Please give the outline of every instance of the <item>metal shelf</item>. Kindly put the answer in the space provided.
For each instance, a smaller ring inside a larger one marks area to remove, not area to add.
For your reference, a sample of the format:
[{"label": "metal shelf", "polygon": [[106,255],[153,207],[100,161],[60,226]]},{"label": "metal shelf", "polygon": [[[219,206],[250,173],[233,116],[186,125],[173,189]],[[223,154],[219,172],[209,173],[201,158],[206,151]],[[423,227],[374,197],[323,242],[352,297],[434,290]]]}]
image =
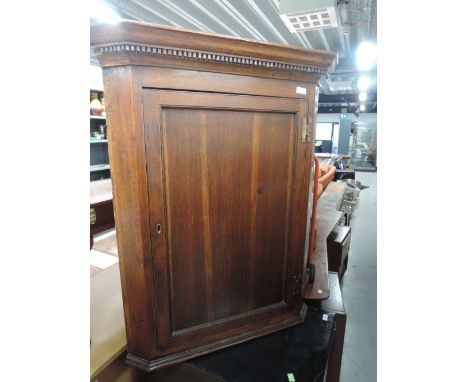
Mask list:
[{"label": "metal shelf", "polygon": [[99,140],[90,140],[90,142],[91,144],[96,143],[106,143],[109,141],[106,139],[103,139]]},{"label": "metal shelf", "polygon": [[106,120],[106,117],[104,116],[100,116],[90,115],[90,119],[93,119]]},{"label": "metal shelf", "polygon": [[99,171],[106,170],[110,169],[110,165],[106,164],[100,164],[102,165],[98,165],[90,166],[90,172],[94,172]]}]

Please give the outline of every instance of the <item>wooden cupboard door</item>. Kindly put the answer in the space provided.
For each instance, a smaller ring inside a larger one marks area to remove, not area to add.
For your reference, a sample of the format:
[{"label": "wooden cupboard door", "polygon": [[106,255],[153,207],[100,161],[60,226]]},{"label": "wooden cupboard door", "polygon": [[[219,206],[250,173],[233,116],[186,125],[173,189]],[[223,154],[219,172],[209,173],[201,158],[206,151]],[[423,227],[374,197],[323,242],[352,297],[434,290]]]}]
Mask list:
[{"label": "wooden cupboard door", "polygon": [[308,180],[300,178],[309,173],[306,161],[306,144],[301,141],[302,119],[307,116],[307,100],[144,89],[144,113],[152,251],[156,300],[155,319],[159,350],[184,347],[191,342],[201,344],[223,336],[227,331],[242,327],[262,318],[288,313],[297,315],[301,299],[295,291],[293,276],[302,275],[304,239],[300,245],[293,241],[305,236]]}]

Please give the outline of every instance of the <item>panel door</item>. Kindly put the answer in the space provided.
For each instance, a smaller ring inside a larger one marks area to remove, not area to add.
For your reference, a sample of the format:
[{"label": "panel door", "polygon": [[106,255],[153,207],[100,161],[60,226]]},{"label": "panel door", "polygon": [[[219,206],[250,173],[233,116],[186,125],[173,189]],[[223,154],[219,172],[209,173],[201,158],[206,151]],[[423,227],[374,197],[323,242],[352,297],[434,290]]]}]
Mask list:
[{"label": "panel door", "polygon": [[302,120],[307,114],[307,100],[208,93],[144,89],[144,108],[152,251],[156,300],[155,319],[159,350],[178,349],[210,342],[246,329],[252,323],[283,315],[297,315],[301,299],[292,278],[302,274],[306,220],[308,176],[306,145],[301,139]]}]

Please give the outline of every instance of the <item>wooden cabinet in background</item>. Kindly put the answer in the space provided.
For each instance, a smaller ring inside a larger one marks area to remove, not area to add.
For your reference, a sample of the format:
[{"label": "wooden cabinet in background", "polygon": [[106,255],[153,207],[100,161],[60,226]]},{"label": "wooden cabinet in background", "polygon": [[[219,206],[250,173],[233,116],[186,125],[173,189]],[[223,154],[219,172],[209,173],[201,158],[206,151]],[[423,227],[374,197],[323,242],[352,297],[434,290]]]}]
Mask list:
[{"label": "wooden cabinet in background", "polygon": [[95,181],[90,183],[90,213],[91,217],[90,234],[93,235],[114,227],[115,227],[113,206],[112,187],[112,183],[111,179],[105,179],[103,180]]},{"label": "wooden cabinet in background", "polygon": [[329,235],[327,239],[328,265],[328,269],[333,272],[337,272],[341,281],[347,268],[348,262],[348,257],[350,245],[351,235],[351,227],[347,226],[336,226]]},{"label": "wooden cabinet in background", "polygon": [[115,25],[92,26],[91,39],[96,55],[103,69],[109,131],[109,146],[128,348],[127,362],[146,370],[152,370],[258,337],[302,322],[307,311],[301,296],[303,284],[307,278],[304,264],[308,238],[306,229],[313,144],[312,140],[317,104],[317,81],[335,64],[335,54],[126,21]]}]

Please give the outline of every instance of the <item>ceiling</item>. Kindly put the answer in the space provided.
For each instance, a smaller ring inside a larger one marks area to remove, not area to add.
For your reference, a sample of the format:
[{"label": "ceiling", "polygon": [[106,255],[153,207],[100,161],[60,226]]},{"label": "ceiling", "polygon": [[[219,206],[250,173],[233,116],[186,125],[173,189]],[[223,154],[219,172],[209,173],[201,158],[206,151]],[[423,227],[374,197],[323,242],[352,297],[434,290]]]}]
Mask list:
[{"label": "ceiling", "polygon": [[[355,67],[354,51],[359,43],[366,40],[376,40],[376,0],[337,0],[340,27],[295,33],[291,33],[280,17],[279,12],[280,1],[287,0],[104,0],[106,4],[114,9],[123,18],[178,27],[191,30],[197,30],[258,40],[299,46],[307,48],[331,51],[339,54],[339,62],[334,72],[320,82],[319,112],[341,112],[342,108],[347,106],[354,107],[359,104],[357,82],[360,74]],[[377,107],[376,70],[366,73],[371,79],[372,84],[369,90],[366,105],[366,112],[375,112]]]}]

